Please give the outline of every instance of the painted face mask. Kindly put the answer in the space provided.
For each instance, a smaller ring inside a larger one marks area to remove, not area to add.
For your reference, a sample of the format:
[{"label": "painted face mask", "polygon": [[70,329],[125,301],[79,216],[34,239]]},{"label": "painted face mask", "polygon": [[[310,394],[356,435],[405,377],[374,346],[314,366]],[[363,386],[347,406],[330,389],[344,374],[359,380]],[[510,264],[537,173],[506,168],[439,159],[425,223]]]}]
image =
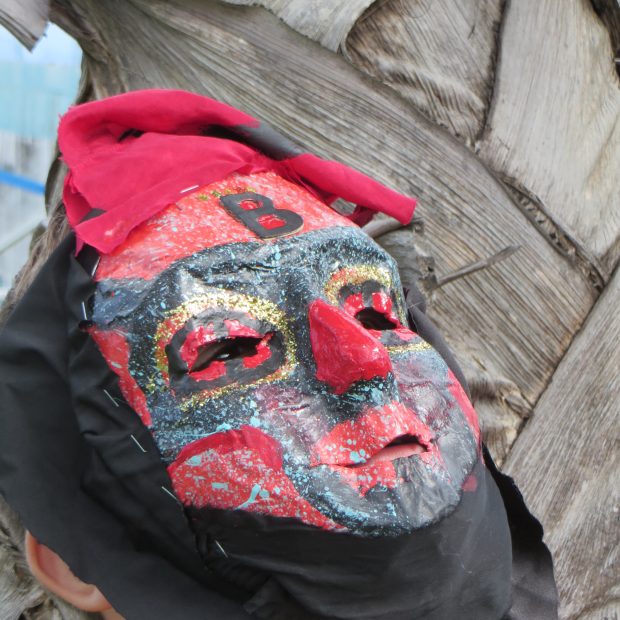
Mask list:
[{"label": "painted face mask", "polygon": [[197,190],[137,229],[115,253],[103,257],[98,269],[92,333],[112,369],[120,376],[124,394],[152,431],[179,498],[185,506],[246,511],[296,519],[320,528],[372,535],[401,534],[426,525],[457,506],[465,482],[479,456],[477,419],[462,389],[438,353],[408,326],[401,284],[394,261],[354,225],[293,184],[270,172],[248,176],[236,175]]}]

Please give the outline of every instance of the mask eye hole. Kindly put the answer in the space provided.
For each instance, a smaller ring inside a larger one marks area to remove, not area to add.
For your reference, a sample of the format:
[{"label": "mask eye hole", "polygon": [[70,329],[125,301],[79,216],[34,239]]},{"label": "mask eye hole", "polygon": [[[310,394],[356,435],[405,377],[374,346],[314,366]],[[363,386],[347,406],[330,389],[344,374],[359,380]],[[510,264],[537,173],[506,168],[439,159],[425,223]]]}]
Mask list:
[{"label": "mask eye hole", "polygon": [[210,289],[205,293],[187,300],[163,314],[154,338],[153,349],[157,372],[150,386],[153,391],[169,392],[189,405],[236,390],[246,390],[256,384],[270,382],[289,374],[296,363],[292,346],[293,336],[285,313],[277,306],[266,299],[243,295],[224,289]]},{"label": "mask eye hole", "polygon": [[257,355],[259,345],[263,340],[263,338],[257,337],[235,337],[221,339],[204,345],[199,347],[194,361],[189,371],[191,374],[205,370],[212,362],[218,361],[223,362],[234,359],[252,357]]},{"label": "mask eye hole", "polygon": [[382,313],[372,308],[364,308],[354,315],[357,320],[367,329],[383,331],[386,330],[394,330],[397,326],[394,322],[389,319]]}]

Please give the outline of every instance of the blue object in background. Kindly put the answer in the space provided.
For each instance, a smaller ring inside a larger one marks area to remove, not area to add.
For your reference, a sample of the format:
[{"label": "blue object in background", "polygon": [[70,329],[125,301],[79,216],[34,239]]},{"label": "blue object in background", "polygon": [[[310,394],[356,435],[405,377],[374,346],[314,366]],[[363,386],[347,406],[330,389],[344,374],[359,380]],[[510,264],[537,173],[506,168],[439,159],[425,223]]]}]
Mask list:
[{"label": "blue object in background", "polygon": [[30,53],[6,29],[0,28],[0,131],[10,132],[26,138],[55,140],[59,116],[64,113],[74,100],[80,77],[81,50],[75,41],[55,25],[50,24],[44,36]]},{"label": "blue object in background", "polygon": [[81,50],[75,41],[55,25],[49,25],[45,34],[31,53],[7,31],[0,26],[0,301],[9,289],[11,281],[28,256],[31,231],[39,224],[45,222],[44,183],[54,151],[59,116],[65,112],[75,99],[81,72]]},{"label": "blue object in background", "polygon": [[44,194],[45,187],[44,184],[38,182],[19,175],[0,170],[0,183],[18,188],[27,191],[38,194]]}]

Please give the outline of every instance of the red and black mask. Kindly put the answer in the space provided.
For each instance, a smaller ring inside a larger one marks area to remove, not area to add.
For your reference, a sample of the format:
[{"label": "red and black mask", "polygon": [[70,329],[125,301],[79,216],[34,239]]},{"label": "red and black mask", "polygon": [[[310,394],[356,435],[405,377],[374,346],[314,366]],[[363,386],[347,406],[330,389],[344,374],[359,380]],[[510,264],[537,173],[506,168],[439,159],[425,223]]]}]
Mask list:
[{"label": "red and black mask", "polygon": [[270,172],[246,176],[236,175],[198,190],[142,225],[112,254],[103,256],[98,270],[92,333],[112,369],[119,375],[124,395],[152,431],[179,498],[185,506],[241,510],[294,519],[325,529],[372,535],[398,535],[434,522],[459,504],[462,487],[479,457],[479,433],[475,414],[463,390],[438,353],[409,326],[396,263],[365,234],[300,188]]}]

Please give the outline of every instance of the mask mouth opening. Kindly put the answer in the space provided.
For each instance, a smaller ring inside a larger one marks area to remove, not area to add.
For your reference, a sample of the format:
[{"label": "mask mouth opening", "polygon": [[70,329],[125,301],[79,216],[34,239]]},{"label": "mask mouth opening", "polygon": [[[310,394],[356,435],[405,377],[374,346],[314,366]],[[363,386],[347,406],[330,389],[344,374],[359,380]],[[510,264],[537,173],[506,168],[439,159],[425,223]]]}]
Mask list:
[{"label": "mask mouth opening", "polygon": [[395,438],[363,463],[358,463],[346,465],[346,467],[354,469],[365,467],[384,461],[392,461],[400,458],[404,458],[425,453],[430,451],[429,447],[420,441],[416,435],[408,434],[404,434]]},{"label": "mask mouth opening", "polygon": [[416,435],[408,434],[404,434],[397,437],[387,444],[384,448],[387,448],[393,446],[403,445],[415,443],[422,445]]}]

